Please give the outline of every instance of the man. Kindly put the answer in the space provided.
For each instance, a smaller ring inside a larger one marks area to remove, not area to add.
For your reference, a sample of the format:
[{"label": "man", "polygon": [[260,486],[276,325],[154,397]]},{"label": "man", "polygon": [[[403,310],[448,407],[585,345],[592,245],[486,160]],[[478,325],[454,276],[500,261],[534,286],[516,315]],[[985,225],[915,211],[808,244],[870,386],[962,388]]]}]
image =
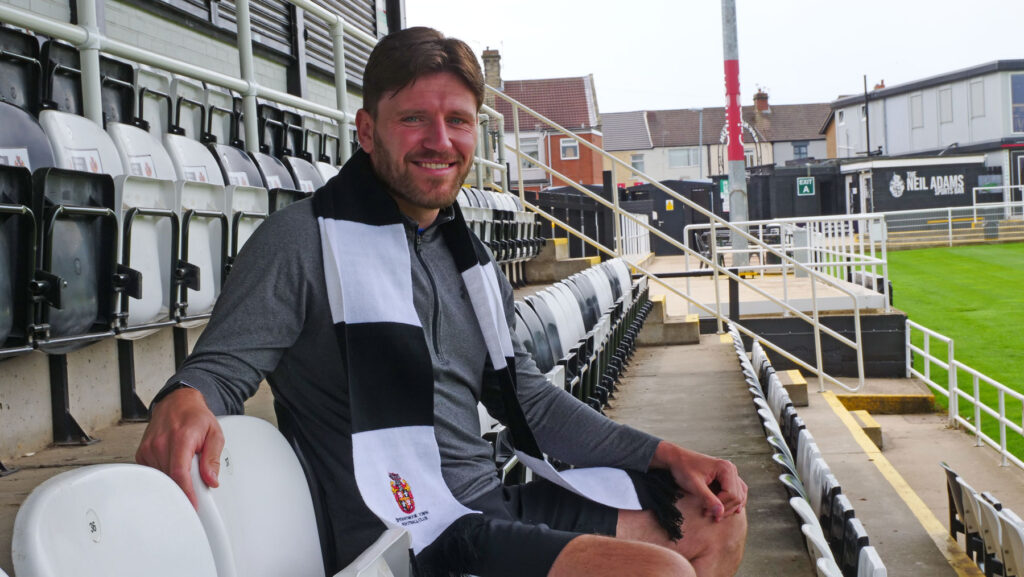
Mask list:
[{"label": "man", "polygon": [[[673,575],[733,575],[741,559],[746,528],[744,508],[747,489],[731,463],[689,451],[608,420],[546,382],[518,341],[506,368],[501,349],[514,333],[511,286],[496,277],[479,240],[471,239],[453,202],[472,163],[484,86],[480,68],[468,45],[427,28],[413,28],[387,36],[373,49],[364,76],[364,106],[355,119],[362,150],[314,197],[281,210],[258,229],[241,253],[195,351],[153,402],[151,421],[137,453],[137,461],[166,471],[195,503],[188,468],[198,453],[202,481],[215,488],[223,438],[214,414],[237,413],[265,375],[271,385],[282,431],[293,438],[322,491],[319,496],[334,533],[328,536],[328,572],[346,565],[383,530],[381,507],[395,504],[405,512],[428,509],[438,517],[427,537],[412,533],[419,575]],[[659,479],[668,479],[669,511],[623,510],[595,503],[545,481],[503,489],[494,470],[488,443],[479,436],[477,401],[512,428],[516,441],[578,466],[604,466],[630,470],[639,494],[658,493]],[[402,451],[427,472],[408,480],[380,460]],[[395,499],[383,505],[371,493],[383,477],[366,474],[378,466]],[[503,312],[498,331],[485,320],[490,305]],[[423,495],[444,492],[433,507],[422,506]],[[428,481],[433,462],[441,480]],[[428,415],[414,414],[425,402]]]}]

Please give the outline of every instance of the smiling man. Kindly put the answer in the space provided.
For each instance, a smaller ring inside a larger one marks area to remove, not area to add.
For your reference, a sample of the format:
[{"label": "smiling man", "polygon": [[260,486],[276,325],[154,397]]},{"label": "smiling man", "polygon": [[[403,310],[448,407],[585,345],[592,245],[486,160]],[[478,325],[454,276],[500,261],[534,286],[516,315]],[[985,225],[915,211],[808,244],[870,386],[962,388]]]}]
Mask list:
[{"label": "smiling man", "polygon": [[[200,454],[200,477],[216,488],[223,437],[214,415],[238,413],[265,376],[273,390],[280,428],[296,444],[321,489],[319,497],[327,522],[321,529],[329,575],[350,562],[389,525],[403,526],[411,533],[416,575],[541,576],[726,576],[736,572],[744,546],[746,487],[732,463],[696,453],[611,421],[546,382],[515,335],[512,290],[481,243],[469,232],[454,200],[472,163],[484,87],[481,70],[468,45],[427,28],[413,28],[384,37],[370,56],[364,77],[364,107],[355,118],[361,148],[314,197],[278,211],[248,240],[225,285],[210,322],[189,358],[153,402],[151,421],[136,456],[138,461],[166,471],[195,503],[189,472],[192,455]],[[545,480],[504,488],[496,473],[489,444],[479,435],[478,403],[510,427],[518,449],[538,455],[543,452],[624,488],[597,503],[588,490],[569,490]]]}]

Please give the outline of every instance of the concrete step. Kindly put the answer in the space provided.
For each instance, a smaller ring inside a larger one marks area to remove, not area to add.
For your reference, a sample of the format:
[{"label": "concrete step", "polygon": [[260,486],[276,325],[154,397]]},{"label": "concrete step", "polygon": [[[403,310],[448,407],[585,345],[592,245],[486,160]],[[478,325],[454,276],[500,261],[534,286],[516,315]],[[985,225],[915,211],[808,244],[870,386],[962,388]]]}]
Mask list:
[{"label": "concrete step", "polygon": [[677,345],[696,344],[700,342],[700,335],[699,316],[695,314],[679,315],[672,315],[667,312],[665,294],[651,297],[652,308],[638,337],[638,343],[642,346]]},{"label": "concrete step", "polygon": [[545,245],[537,257],[526,262],[526,277],[533,283],[554,283],[560,281],[600,263],[600,257],[569,258],[569,250],[568,239],[564,238],[547,239]]}]

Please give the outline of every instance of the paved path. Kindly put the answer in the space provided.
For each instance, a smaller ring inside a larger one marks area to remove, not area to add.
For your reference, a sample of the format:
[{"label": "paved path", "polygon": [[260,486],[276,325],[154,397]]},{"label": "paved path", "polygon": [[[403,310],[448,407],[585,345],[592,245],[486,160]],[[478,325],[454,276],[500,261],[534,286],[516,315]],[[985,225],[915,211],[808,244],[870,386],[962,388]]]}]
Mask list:
[{"label": "paved path", "polygon": [[704,453],[731,460],[738,468],[749,489],[748,514],[748,547],[738,575],[748,577],[814,576],[797,521],[788,504],[788,495],[778,480],[779,469],[771,459],[771,449],[765,439],[731,343],[722,343],[717,335],[704,335],[699,345],[640,348],[626,374],[609,415],[616,420],[645,430],[662,438]]}]

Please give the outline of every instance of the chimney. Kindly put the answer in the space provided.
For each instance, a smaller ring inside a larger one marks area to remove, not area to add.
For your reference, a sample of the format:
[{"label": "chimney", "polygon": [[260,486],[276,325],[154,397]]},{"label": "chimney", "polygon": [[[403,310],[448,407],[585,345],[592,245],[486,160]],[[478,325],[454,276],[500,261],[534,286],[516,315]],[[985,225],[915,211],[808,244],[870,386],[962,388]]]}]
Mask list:
[{"label": "chimney", "polygon": [[771,111],[768,101],[768,94],[764,90],[760,89],[753,96],[754,105],[756,112],[770,113]]},{"label": "chimney", "polygon": [[874,90],[880,90],[885,88],[884,78],[881,81],[874,86]]},{"label": "chimney", "polygon": [[[482,56],[484,67],[485,83],[490,86],[499,90],[503,90],[503,85],[501,77],[500,62],[501,57],[499,51],[486,48]],[[485,97],[485,104],[493,108],[495,104],[495,99],[493,95],[487,94]]]}]

